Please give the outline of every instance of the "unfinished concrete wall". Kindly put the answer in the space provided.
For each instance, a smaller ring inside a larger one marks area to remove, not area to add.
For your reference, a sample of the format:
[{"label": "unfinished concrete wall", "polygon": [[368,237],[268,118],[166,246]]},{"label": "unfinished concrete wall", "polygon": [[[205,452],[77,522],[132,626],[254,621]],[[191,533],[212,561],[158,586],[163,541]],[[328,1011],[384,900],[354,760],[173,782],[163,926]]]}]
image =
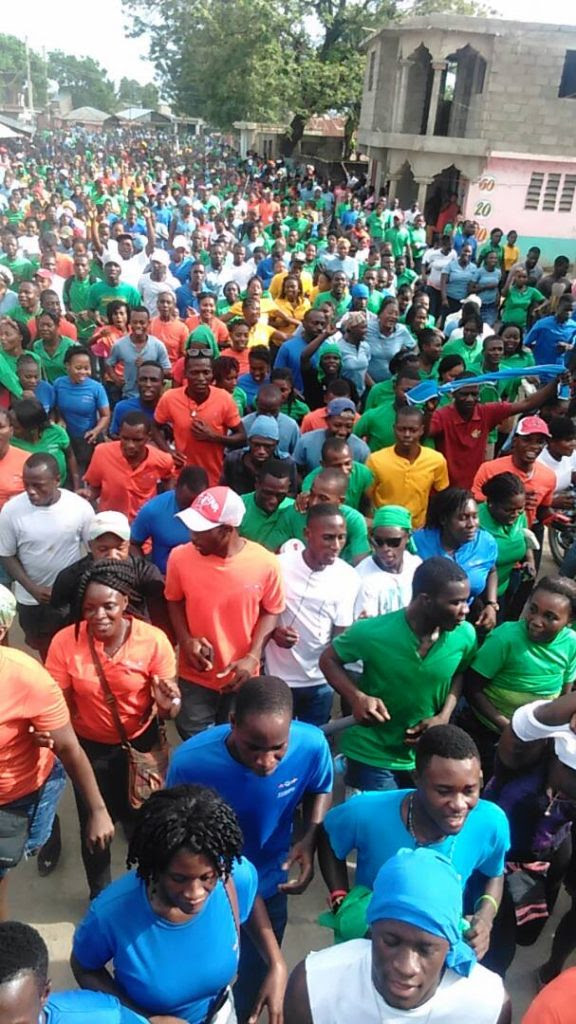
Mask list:
[{"label": "unfinished concrete wall", "polygon": [[547,153],[551,155],[576,155],[576,140],[574,129],[576,122],[576,98],[559,98],[558,93],[567,50],[576,50],[576,29],[569,33],[564,26],[540,26],[524,25],[517,35],[500,36],[495,39],[493,65],[487,83],[483,120],[483,133],[494,149],[530,153]]}]

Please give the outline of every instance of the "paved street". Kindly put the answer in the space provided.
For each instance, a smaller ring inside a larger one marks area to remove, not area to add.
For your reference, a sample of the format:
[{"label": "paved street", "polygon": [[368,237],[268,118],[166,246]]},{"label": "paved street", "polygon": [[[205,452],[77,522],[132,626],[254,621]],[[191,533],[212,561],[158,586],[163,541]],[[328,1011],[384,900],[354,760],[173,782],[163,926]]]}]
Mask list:
[{"label": "paved street", "polygon": [[[49,946],[52,964],[52,976],[55,989],[72,984],[68,960],[75,923],[81,918],[87,907],[87,890],[80,859],[76,810],[69,785],[60,808],[63,836],[63,854],[57,869],[49,878],[40,879],[34,859],[20,867],[11,875],[10,908],[13,917],[27,921],[40,929]],[[305,896],[294,898],[290,906],[290,920],[284,944],[284,950],[290,968],[309,951],[330,945],[331,932],[316,925],[316,917],[325,907],[325,888],[318,874]],[[514,1005],[514,1024],[519,1024],[523,1013],[535,993],[535,969],[546,957],[554,927],[566,906],[566,898],[563,893],[558,908],[535,947],[519,951],[509,973],[507,983]],[[113,842],[113,870],[116,878],[123,872],[126,845],[120,832]],[[551,559],[546,553],[542,565],[542,575],[555,572]],[[21,637],[15,628],[10,639],[14,645],[21,646]]]}]

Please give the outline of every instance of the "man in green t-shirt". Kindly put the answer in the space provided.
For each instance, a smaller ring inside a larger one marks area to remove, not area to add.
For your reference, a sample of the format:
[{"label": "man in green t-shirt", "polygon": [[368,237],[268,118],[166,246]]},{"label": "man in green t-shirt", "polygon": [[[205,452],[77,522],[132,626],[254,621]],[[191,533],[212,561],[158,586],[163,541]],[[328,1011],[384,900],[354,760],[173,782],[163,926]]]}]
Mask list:
[{"label": "man in green t-shirt", "polygon": [[[306,507],[306,512],[315,505],[326,504],[337,506],[346,523],[346,542],[339,556],[353,566],[370,553],[370,545],[365,517],[359,512],[345,503],[348,476],[340,469],[328,468],[317,471],[308,493],[304,492],[300,500]],[[295,537],[304,540],[307,517],[306,513],[298,513],[300,520],[296,525]]]},{"label": "man in green t-shirt", "polygon": [[140,294],[136,288],[120,281],[121,268],[119,258],[107,254],[103,260],[104,280],[91,285],[88,297],[88,309],[96,314],[96,319],[104,324],[108,305],[112,300],[124,300],[130,308],[135,309],[141,305],[142,301]]},{"label": "man in green t-shirt", "polygon": [[353,459],[351,449],[345,439],[337,437],[330,437],[325,440],[321,452],[321,465],[312,470],[304,479],[302,483],[302,489],[303,493],[310,491],[314,479],[325,469],[338,469],[343,471],[348,480],[344,501],[347,506],[351,508],[367,514],[371,507],[371,499],[369,494],[374,484],[374,476],[370,469],[363,464]]},{"label": "man in green t-shirt", "polygon": [[93,282],[90,278],[90,265],[88,256],[84,254],[75,254],[74,259],[74,274],[65,280],[63,291],[63,299],[66,312],[73,313],[78,333],[78,340],[83,343],[89,341],[95,329],[95,318],[89,307],[90,288]]},{"label": "man in green t-shirt", "polygon": [[256,486],[254,492],[241,495],[246,511],[239,530],[240,535],[261,545],[271,551],[276,552],[288,540],[295,536],[294,529],[295,520],[298,515],[294,508],[294,501],[288,497],[291,487],[291,477],[286,460],[271,459],[264,463],[256,478]]},{"label": "man in green t-shirt", "polygon": [[0,254],[0,265],[8,268],[11,272],[16,286],[23,282],[32,280],[36,268],[32,262],[24,257],[19,251],[17,238],[14,234],[7,232],[4,236],[2,251]]},{"label": "man in green t-shirt", "polygon": [[409,232],[403,224],[403,219],[401,215],[395,214],[393,218],[393,225],[384,232],[384,242],[389,244],[392,249],[392,254],[395,259],[401,256],[405,256],[409,267],[412,263],[412,257]]},{"label": "man in green t-shirt", "polygon": [[[412,600],[407,608],[386,615],[358,620],[327,647],[320,659],[320,667],[326,679],[350,706],[357,723],[343,734],[341,749],[347,758],[346,784],[360,790],[379,790],[401,788],[411,784],[415,744],[429,726],[448,722],[462,691],[462,673],[469,665],[476,650],[475,630],[466,621],[470,586],[465,572],[451,559],[432,557],[418,567],[414,575]],[[363,673],[355,683],[343,666],[359,660],[363,661]]]}]

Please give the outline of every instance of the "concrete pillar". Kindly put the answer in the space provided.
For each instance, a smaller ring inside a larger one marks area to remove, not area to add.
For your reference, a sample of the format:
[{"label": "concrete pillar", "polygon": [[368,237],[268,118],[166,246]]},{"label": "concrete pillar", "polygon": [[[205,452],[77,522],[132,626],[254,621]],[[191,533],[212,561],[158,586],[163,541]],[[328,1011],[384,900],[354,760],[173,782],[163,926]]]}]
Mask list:
[{"label": "concrete pillar", "polygon": [[409,72],[412,62],[407,59],[400,59],[397,64],[396,87],[395,102],[393,116],[393,125],[392,130],[396,132],[401,132],[403,128],[407,93],[408,79]]},{"label": "concrete pillar", "polygon": [[433,76],[433,81],[425,135],[433,135],[434,133],[439,101],[441,83],[443,74],[447,67],[447,61],[432,61]]},{"label": "concrete pillar", "polygon": [[245,159],[246,157],[249,146],[248,143],[248,136],[249,134],[247,128],[240,128],[240,142],[239,146],[241,159]]},{"label": "concrete pillar", "polygon": [[427,195],[427,190],[430,184],[432,184],[433,178],[429,177],[415,177],[414,179],[416,184],[418,185],[417,200],[420,209],[423,213]]},{"label": "concrete pillar", "polygon": [[396,193],[398,181],[400,180],[400,174],[389,174],[388,177],[389,182],[388,201],[392,200],[396,198]]}]

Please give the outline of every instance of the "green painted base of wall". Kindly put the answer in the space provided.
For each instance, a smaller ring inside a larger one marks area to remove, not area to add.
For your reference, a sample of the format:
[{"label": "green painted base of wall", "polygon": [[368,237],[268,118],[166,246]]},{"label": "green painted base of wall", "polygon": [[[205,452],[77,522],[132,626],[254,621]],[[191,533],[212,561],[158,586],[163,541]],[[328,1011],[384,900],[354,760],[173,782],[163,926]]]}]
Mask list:
[{"label": "green painted base of wall", "polygon": [[564,255],[569,258],[571,265],[576,259],[576,237],[534,237],[526,236],[521,234],[519,238],[518,244],[523,257],[531,246],[538,246],[541,250],[541,258],[540,262],[546,267],[551,267],[556,257],[560,255]]}]

